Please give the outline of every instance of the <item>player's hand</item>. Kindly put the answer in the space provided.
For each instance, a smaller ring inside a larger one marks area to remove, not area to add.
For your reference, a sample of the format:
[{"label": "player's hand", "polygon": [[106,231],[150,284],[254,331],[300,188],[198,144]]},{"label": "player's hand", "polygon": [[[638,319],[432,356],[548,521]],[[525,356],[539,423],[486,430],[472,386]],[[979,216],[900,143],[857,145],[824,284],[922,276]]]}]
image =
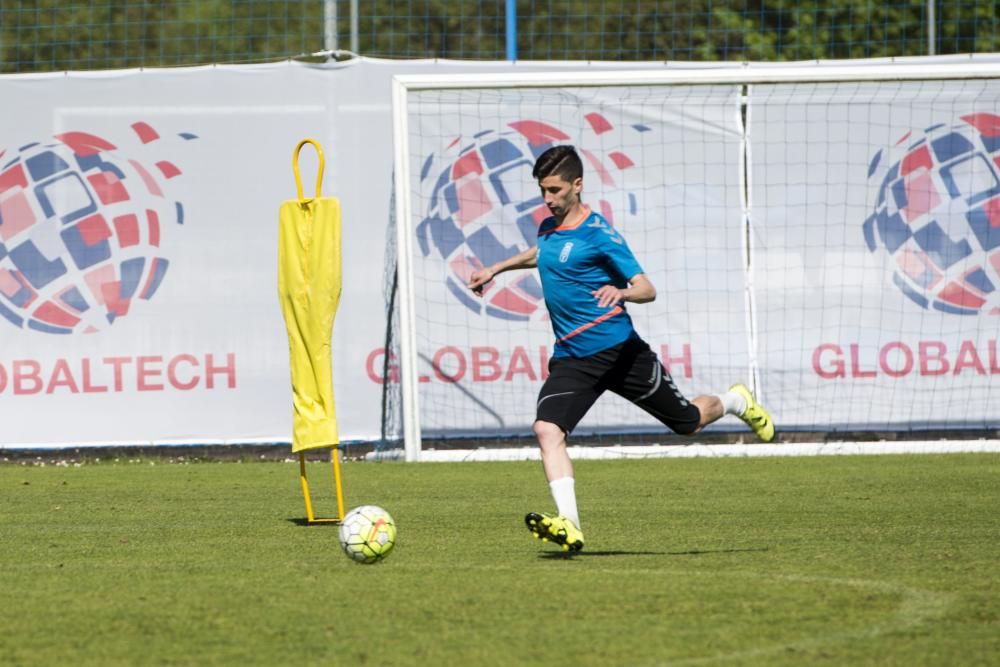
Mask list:
[{"label": "player's hand", "polygon": [[597,299],[599,308],[607,308],[616,305],[625,300],[624,291],[612,285],[605,285],[591,293]]},{"label": "player's hand", "polygon": [[482,296],[485,285],[493,279],[494,273],[488,268],[483,268],[474,272],[470,277],[468,287],[478,296]]}]

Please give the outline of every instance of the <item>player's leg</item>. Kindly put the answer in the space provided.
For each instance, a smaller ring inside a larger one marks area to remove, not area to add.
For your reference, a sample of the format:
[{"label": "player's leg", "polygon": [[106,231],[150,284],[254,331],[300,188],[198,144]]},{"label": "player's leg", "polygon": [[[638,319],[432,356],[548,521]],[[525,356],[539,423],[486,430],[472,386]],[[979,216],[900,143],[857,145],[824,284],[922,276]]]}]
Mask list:
[{"label": "player's leg", "polygon": [[536,419],[533,429],[539,444],[543,468],[559,514],[570,518],[578,527],[580,523],[576,505],[573,466],[567,450],[569,434],[603,392],[597,386],[602,368],[592,359],[555,358],[549,364],[549,375],[540,391],[536,408]]},{"label": "player's leg", "polygon": [[721,396],[715,395],[699,395],[690,401],[699,409],[699,425],[695,432],[699,431],[706,426],[716,421],[727,414],[736,414],[727,411],[726,406]]},{"label": "player's leg", "polygon": [[694,401],[689,401],[677,387],[673,379],[644,341],[635,339],[622,346],[613,369],[604,379],[607,388],[630,401],[650,414],[678,434],[687,435],[695,433],[707,423],[702,419],[711,418],[718,419],[719,405],[700,397]]},{"label": "player's leg", "polygon": [[774,425],[770,415],[762,405],[756,401],[749,389],[745,385],[737,384],[724,393],[716,395],[701,395],[693,399],[692,403],[699,407],[701,414],[698,430],[726,415],[732,415],[738,417],[751,428],[761,441],[766,442],[773,440],[775,434]]},{"label": "player's leg", "polygon": [[556,358],[550,364],[550,374],[540,392],[536,410],[536,419],[533,429],[539,444],[543,467],[557,511],[555,515],[532,512],[525,516],[526,525],[536,537],[558,543],[566,550],[578,550],[584,547],[576,498],[573,468],[567,449],[567,436],[602,393],[596,386],[600,373],[596,364],[591,360]]},{"label": "player's leg", "polygon": [[547,421],[536,420],[533,428],[539,443],[544,471],[549,484],[550,492],[556,507],[556,515],[533,512],[529,512],[525,517],[526,525],[535,537],[557,543],[565,550],[577,551],[583,548],[584,540],[580,525],[572,463],[568,454],[566,434],[559,425]]},{"label": "player's leg", "polygon": [[557,515],[569,519],[577,529],[581,527],[575,490],[575,480],[572,463],[568,453],[566,434],[558,424],[536,419],[533,428],[539,444],[544,472],[549,485],[551,495],[556,506]]},{"label": "player's leg", "polygon": [[562,427],[552,422],[539,419],[533,425],[533,431],[539,444],[544,472],[547,479],[550,483],[556,480],[573,477],[573,471],[572,462],[567,451],[567,436]]},{"label": "player's leg", "polygon": [[726,415],[736,416],[746,423],[762,441],[767,442],[771,441],[775,434],[773,422],[769,414],[763,406],[755,400],[752,394],[746,386],[741,384],[735,384],[725,393],[714,395],[701,395],[691,401],[700,408],[702,415],[699,429],[713,422]]},{"label": "player's leg", "polygon": [[774,439],[775,433],[774,423],[768,411],[756,399],[747,386],[741,384],[733,384],[721,398],[728,403],[727,408],[734,410],[729,414],[735,414],[750,427],[761,441],[768,442]]},{"label": "player's leg", "polygon": [[689,401],[685,398],[659,360],[643,341],[635,341],[623,350],[609,388],[641,407],[677,433],[689,436],[726,415],[734,415],[745,421],[764,442],[770,441],[774,436],[774,427],[770,416],[743,385],[735,385],[721,395],[700,395]]},{"label": "player's leg", "polygon": [[747,411],[747,402],[743,395],[731,389],[721,394],[699,395],[690,401],[700,409],[701,416],[698,430],[710,424],[727,415],[731,415],[739,417]]}]

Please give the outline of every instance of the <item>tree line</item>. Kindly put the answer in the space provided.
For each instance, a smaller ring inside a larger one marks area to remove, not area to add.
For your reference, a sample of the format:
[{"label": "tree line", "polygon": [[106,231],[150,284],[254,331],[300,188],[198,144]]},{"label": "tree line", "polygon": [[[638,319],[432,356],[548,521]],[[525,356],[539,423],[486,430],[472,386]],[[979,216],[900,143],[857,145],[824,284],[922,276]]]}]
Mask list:
[{"label": "tree line", "polygon": [[[926,55],[929,51],[928,0],[900,0],[878,4],[867,0],[833,0],[812,3],[787,0],[517,0],[517,56],[521,60],[770,61]],[[326,45],[323,0],[109,0],[100,3],[59,0],[4,0],[0,5],[0,73],[169,66],[278,60],[321,51]],[[505,59],[506,51],[505,0],[367,0],[358,3],[356,42],[360,55],[391,58]],[[933,41],[936,54],[1000,51],[1000,3],[939,0],[934,3]],[[350,0],[335,1],[337,46],[347,50],[351,44]]]}]

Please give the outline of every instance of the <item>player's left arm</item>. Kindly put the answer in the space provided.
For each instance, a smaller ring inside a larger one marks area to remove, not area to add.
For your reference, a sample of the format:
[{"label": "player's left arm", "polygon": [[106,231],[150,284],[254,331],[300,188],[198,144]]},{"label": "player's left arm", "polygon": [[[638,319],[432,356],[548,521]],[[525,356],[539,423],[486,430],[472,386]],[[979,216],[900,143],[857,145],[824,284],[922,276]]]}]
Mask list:
[{"label": "player's left arm", "polygon": [[623,301],[635,303],[646,303],[654,301],[656,297],[656,289],[644,273],[638,273],[628,280],[629,286],[623,289],[607,284],[591,293],[598,301],[599,307],[606,308]]},{"label": "player's left arm", "polygon": [[626,280],[628,286],[623,289],[612,284],[607,284],[592,292],[600,308],[610,308],[624,301],[636,303],[645,303],[653,301],[656,296],[656,289],[648,278],[623,237],[614,228],[601,226],[599,234],[595,233],[593,237],[604,255],[612,273],[622,276],[632,276]]}]

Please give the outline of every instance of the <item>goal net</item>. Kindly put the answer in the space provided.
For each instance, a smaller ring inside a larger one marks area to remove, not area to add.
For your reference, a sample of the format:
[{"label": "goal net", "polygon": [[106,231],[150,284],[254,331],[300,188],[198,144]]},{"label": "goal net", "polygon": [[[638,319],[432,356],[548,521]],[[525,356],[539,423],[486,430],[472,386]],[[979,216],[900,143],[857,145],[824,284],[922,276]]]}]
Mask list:
[{"label": "goal net", "polygon": [[[398,341],[399,384],[407,458],[417,459],[421,440],[529,435],[538,391],[546,375],[552,335],[536,270],[500,274],[480,299],[465,286],[471,273],[532,246],[546,210],[530,171],[537,155],[554,144],[573,144],[584,159],[583,201],[620,230],[659,294],[655,302],[627,307],[640,334],[652,345],[686,396],[722,392],[735,381],[753,385],[783,431],[899,430],[996,427],[1000,422],[1000,365],[996,343],[1000,309],[1000,114],[1000,68],[990,63],[960,65],[902,65],[749,67],[740,69],[505,75],[398,77],[394,85]],[[610,394],[598,401],[574,434],[663,432],[658,421]],[[741,422],[728,417],[710,427],[715,431],[742,431]]]}]

